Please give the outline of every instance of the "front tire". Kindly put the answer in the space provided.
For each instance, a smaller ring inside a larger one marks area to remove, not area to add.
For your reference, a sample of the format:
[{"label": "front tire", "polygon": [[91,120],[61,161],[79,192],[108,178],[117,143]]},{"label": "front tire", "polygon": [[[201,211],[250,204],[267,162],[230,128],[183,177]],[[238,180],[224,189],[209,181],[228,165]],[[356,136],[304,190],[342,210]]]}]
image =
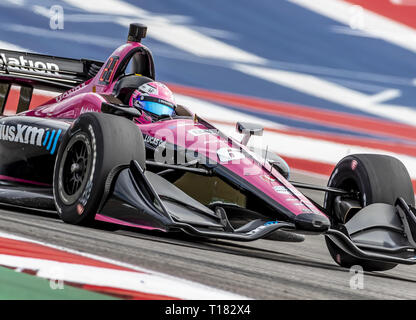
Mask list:
[{"label": "front tire", "polygon": [[53,188],[55,203],[58,213],[63,221],[71,224],[88,225],[93,222],[103,195],[106,180],[108,175],[113,168],[120,165],[128,165],[131,160],[138,160],[140,165],[144,166],[145,160],[145,153],[143,139],[140,129],[131,121],[117,116],[100,113],[84,113],[77,119],[64,135],[56,159],[54,171]]},{"label": "front tire", "polygon": [[[345,157],[337,164],[328,182],[328,186],[355,192],[359,194],[359,198],[357,199],[362,207],[375,203],[384,203],[394,205],[397,197],[403,197],[406,202],[414,206],[415,200],[413,188],[411,180],[407,170],[401,161],[393,157],[385,155],[369,154],[358,154]],[[325,239],[329,251],[335,262],[341,266],[349,268],[355,265],[361,265],[365,271],[385,271],[393,268],[398,264],[367,260],[357,258],[343,251],[327,237]],[[334,202],[335,198],[334,194],[327,193],[325,197],[324,206],[334,224],[344,224],[351,217],[345,216],[337,216],[334,211]]]}]

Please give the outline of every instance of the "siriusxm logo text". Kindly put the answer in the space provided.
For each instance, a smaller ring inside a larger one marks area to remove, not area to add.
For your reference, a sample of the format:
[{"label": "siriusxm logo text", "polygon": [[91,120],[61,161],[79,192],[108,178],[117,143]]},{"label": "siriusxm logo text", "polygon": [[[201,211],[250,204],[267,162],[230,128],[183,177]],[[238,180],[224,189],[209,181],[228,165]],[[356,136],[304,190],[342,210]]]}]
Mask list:
[{"label": "siriusxm logo text", "polygon": [[0,124],[0,140],[15,142],[34,145],[41,146],[42,144],[42,140],[45,130],[46,129],[25,125],[17,124],[17,126]]},{"label": "siriusxm logo text", "polygon": [[10,69],[15,69],[22,70],[31,71],[39,73],[43,73],[59,75],[60,70],[58,65],[54,63],[45,62],[39,61],[34,61],[26,58],[22,55],[18,57],[8,57],[3,53],[1,53],[0,65],[3,65],[5,61]]},{"label": "siriusxm logo text", "polygon": [[32,145],[40,147],[43,147],[52,154],[55,152],[58,139],[62,131],[61,129],[57,130],[51,130],[48,128],[40,128],[32,126],[19,124],[13,125],[0,124],[0,140],[12,142]]}]

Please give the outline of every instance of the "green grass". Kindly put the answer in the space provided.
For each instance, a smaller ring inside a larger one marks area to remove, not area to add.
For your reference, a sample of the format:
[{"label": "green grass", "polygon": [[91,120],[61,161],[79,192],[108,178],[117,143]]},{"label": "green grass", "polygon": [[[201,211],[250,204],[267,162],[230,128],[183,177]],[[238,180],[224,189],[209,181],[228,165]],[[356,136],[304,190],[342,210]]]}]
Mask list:
[{"label": "green grass", "polygon": [[0,267],[0,300],[111,300],[116,299],[114,297],[85,290],[67,285],[63,285],[63,289],[52,289],[49,280],[41,278],[28,274],[18,272],[4,267]]}]

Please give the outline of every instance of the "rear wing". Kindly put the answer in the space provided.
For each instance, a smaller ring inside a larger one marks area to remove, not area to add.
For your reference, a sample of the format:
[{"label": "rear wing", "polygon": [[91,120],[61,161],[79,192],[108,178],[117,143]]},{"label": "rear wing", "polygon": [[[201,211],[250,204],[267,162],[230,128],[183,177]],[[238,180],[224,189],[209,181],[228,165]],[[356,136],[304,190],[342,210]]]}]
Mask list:
[{"label": "rear wing", "polygon": [[[0,115],[20,113],[47,101],[51,98],[80,84],[94,77],[99,71],[104,63],[99,61],[83,59],[78,60],[31,53],[0,49]],[[45,95],[37,93],[43,92],[53,91]]]},{"label": "rear wing", "polygon": [[18,78],[38,80],[41,82],[65,86],[74,86],[84,82],[96,75],[104,63],[100,61],[81,59],[80,60],[23,52],[0,49],[0,78]]}]

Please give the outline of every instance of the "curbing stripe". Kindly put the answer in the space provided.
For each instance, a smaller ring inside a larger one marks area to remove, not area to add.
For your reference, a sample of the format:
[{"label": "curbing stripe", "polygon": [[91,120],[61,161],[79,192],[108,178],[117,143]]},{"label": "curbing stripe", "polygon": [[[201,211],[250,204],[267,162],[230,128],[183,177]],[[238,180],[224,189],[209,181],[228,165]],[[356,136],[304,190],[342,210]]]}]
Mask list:
[{"label": "curbing stripe", "polygon": [[244,300],[249,298],[187,280],[175,277],[114,260],[83,252],[67,248],[6,233],[0,231],[0,238],[5,238],[10,240],[21,241],[23,245],[34,244],[46,247],[45,249],[53,249],[76,255],[78,260],[82,257],[95,260],[99,263],[110,264],[117,268],[100,267],[84,264],[53,261],[54,255],[44,255],[43,259],[26,257],[28,253],[24,256],[15,256],[0,254],[0,265],[7,265],[20,268],[33,269],[38,270],[37,275],[41,277],[52,278],[56,277],[56,270],[64,270],[65,280],[70,282],[79,283],[102,287],[113,287],[117,289],[136,291],[141,298],[151,295],[158,297],[195,300],[228,300],[233,299],[240,300]]}]

